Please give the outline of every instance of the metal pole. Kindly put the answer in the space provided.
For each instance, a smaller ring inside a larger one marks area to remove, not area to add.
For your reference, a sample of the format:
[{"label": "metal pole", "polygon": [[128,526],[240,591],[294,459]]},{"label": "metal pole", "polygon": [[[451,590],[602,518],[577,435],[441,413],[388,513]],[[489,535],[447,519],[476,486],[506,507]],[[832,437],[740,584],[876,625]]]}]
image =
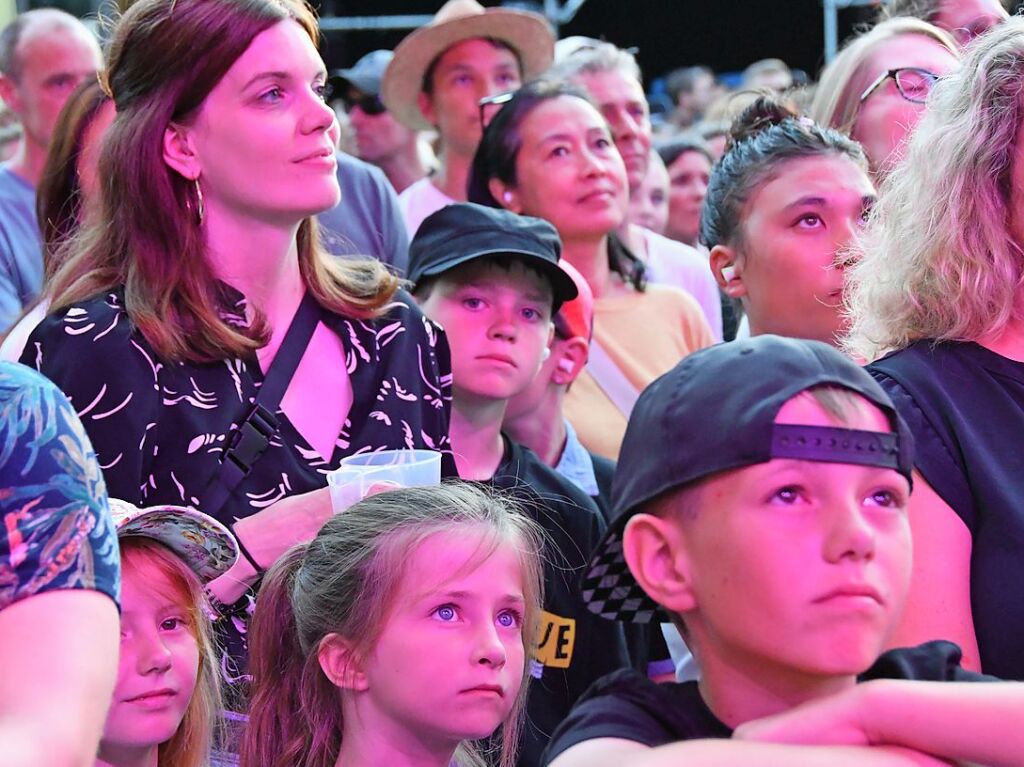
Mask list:
[{"label": "metal pole", "polygon": [[838,44],[837,17],[837,11],[836,0],[823,0],[824,10],[824,32],[825,54],[825,64],[830,63],[836,56]]},{"label": "metal pole", "polygon": [[430,15],[408,15],[366,16],[324,16],[319,19],[320,30],[331,31],[411,29],[428,24],[434,17]]},{"label": "metal pole", "polygon": [[838,10],[853,7],[860,7],[876,5],[880,4],[878,0],[822,0],[824,15],[825,64],[829,63],[835,58],[838,48],[838,25],[837,18]]}]

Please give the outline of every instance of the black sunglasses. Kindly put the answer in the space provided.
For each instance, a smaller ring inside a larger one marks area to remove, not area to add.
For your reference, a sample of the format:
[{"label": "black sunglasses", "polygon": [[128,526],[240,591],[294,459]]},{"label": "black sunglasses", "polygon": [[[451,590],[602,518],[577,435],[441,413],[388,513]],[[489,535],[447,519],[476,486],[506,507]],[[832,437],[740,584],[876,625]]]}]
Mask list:
[{"label": "black sunglasses", "polygon": [[378,95],[373,95],[361,94],[357,96],[353,95],[343,96],[342,100],[347,111],[350,111],[357,106],[365,115],[374,116],[382,114],[387,111],[386,107]]}]

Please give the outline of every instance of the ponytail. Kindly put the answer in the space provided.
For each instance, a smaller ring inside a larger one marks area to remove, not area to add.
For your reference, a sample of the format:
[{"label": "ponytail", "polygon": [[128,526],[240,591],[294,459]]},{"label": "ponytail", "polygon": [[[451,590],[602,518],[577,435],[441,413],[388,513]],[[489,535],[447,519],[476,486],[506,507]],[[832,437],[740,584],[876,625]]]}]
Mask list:
[{"label": "ponytail", "polygon": [[[329,519],[311,543],[293,547],[269,570],[259,593],[249,635],[252,688],[249,725],[242,739],[240,767],[334,767],[340,754],[343,734],[342,693],[320,668],[319,650],[325,638],[338,634],[349,643],[357,661],[371,653],[389,617],[393,600],[402,583],[411,552],[433,535],[478,531],[488,537],[479,555],[485,559],[498,545],[513,545],[521,562],[525,603],[523,640],[525,652],[533,645],[542,601],[541,566],[542,532],[511,500],[471,483],[454,482],[436,486],[397,489],[371,496]],[[529,671],[526,664],[517,698],[497,737],[488,740],[501,767],[513,766]],[[484,767],[479,744],[461,743],[453,758],[460,767]]]},{"label": "ponytail", "polygon": [[320,671],[317,653],[303,653],[291,600],[295,579],[310,544],[299,544],[288,550],[266,574],[259,595],[249,634],[250,648],[249,661],[252,678],[250,718],[242,740],[240,758],[240,767],[333,767],[340,750],[342,727],[341,708],[335,689]]}]

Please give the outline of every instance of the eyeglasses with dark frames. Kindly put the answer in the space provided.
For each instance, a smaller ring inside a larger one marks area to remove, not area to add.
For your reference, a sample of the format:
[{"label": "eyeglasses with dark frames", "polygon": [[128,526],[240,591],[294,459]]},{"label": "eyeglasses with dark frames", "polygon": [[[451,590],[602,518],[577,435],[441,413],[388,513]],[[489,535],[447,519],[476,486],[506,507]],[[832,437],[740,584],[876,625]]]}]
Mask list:
[{"label": "eyeglasses with dark frames", "polygon": [[481,98],[478,103],[480,124],[482,130],[486,128],[490,121],[500,109],[514,97],[516,91],[508,91]]},{"label": "eyeglasses with dark frames", "polygon": [[908,101],[923,104],[935,83],[941,78],[930,70],[914,67],[903,67],[886,70],[861,93],[859,101],[863,102],[889,78],[893,79],[900,95]]}]

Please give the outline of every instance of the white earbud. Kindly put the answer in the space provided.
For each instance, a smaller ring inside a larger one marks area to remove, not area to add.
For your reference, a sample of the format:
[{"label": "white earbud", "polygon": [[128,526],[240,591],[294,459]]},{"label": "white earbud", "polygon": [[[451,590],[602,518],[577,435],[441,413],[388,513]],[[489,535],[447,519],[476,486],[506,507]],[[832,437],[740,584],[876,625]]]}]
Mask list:
[{"label": "white earbud", "polygon": [[544,347],[542,354],[542,361],[545,361],[549,359],[551,355],[551,351],[549,347]]},{"label": "white earbud", "polygon": [[736,278],[735,277],[736,267],[731,265],[722,268],[721,271],[722,276],[725,281],[729,282]]},{"label": "white earbud", "polygon": [[506,190],[502,194],[502,199],[506,204],[511,203],[512,199],[512,193]]},{"label": "white earbud", "polygon": [[561,371],[567,373],[572,373],[574,368],[573,362],[569,359],[564,358],[559,360],[557,364],[557,368]]}]

